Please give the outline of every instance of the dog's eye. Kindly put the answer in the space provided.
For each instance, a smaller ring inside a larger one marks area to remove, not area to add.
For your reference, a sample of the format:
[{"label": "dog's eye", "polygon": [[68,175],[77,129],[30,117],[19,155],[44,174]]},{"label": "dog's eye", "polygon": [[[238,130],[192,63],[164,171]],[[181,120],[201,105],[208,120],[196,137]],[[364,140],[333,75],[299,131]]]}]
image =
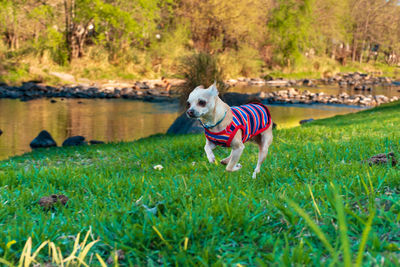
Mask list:
[{"label": "dog's eye", "polygon": [[186,105],[187,110],[189,107],[190,109],[190,105],[191,106],[189,102],[187,102]]},{"label": "dog's eye", "polygon": [[198,103],[199,106],[204,107],[206,105],[206,101],[202,100],[199,100]]}]

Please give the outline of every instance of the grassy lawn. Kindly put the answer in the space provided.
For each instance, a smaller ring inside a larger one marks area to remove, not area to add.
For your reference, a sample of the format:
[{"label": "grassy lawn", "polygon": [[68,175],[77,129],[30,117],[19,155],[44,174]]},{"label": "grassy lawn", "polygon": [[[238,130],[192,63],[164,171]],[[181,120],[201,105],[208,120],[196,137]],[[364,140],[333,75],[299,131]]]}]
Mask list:
[{"label": "grassy lawn", "polygon": [[[45,240],[53,241],[65,256],[70,255],[74,242],[73,236],[81,232],[83,236],[91,228],[88,242],[99,238],[84,261],[91,266],[100,265],[93,253],[98,253],[104,260],[117,249],[125,251],[125,259],[119,262],[122,266],[141,265],[155,266],[162,265],[247,265],[251,266],[288,265],[345,265],[354,264],[367,265],[400,266],[400,167],[388,165],[370,166],[362,161],[376,154],[392,151],[400,158],[400,102],[361,112],[322,120],[299,127],[274,131],[274,140],[267,158],[257,179],[253,181],[251,174],[256,163],[258,150],[255,144],[247,144],[241,159],[243,167],[239,172],[227,173],[221,165],[209,164],[203,151],[204,139],[203,135],[173,136],[156,136],[134,142],[64,149],[60,148],[34,152],[0,162],[0,257],[17,264],[28,237],[32,237],[33,251]],[[63,193],[70,198],[67,207],[58,206],[46,212],[37,204],[40,197]],[[48,249],[44,248],[35,259],[41,262],[48,262]],[[216,149],[217,160],[228,155],[228,150]],[[162,170],[153,169],[158,164],[164,166]]]}]

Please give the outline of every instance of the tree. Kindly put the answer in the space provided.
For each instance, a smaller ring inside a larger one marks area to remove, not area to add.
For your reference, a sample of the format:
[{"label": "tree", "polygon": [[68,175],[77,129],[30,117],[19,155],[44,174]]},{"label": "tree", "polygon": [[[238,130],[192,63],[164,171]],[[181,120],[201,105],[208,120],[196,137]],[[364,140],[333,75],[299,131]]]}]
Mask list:
[{"label": "tree", "polygon": [[290,66],[295,64],[307,47],[309,47],[309,42],[311,34],[312,17],[311,14],[313,0],[303,0],[299,1],[293,0],[277,0],[275,6],[271,14],[270,20],[268,24],[269,32],[269,41],[274,48],[274,56],[275,62],[279,64],[279,65]]}]

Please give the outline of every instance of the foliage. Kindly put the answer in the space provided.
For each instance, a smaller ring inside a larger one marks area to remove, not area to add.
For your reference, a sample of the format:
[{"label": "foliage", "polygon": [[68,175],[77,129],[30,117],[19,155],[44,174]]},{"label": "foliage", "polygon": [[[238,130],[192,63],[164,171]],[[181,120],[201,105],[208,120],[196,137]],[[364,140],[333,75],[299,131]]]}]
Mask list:
[{"label": "foliage", "polygon": [[[337,68],[358,62],[382,67],[386,65],[396,67],[400,62],[400,9],[399,0],[345,0],[341,1],[327,0],[203,0],[133,0],[94,0],[0,0],[0,34],[2,54],[17,67],[28,63],[29,73],[17,81],[28,79],[39,73],[46,81],[50,80],[46,70],[69,72],[83,78],[96,79],[114,79],[113,75],[120,79],[151,78],[165,76],[173,77],[178,74],[178,64],[181,57],[200,52],[212,54],[221,61],[220,67],[227,68],[226,76],[233,78],[240,76],[263,76],[269,72],[300,73],[297,67],[310,64],[315,58],[334,59]],[[6,62],[0,61],[1,78],[7,82],[16,80]]]},{"label": "foliage", "polygon": [[270,30],[270,42],[275,46],[274,57],[274,61],[280,65],[287,66],[295,65],[297,60],[298,60],[310,45],[309,41],[313,32],[309,30],[312,23],[312,16],[311,9],[314,2],[313,0],[305,0],[301,1],[291,0],[277,0],[277,7],[272,12],[271,18],[268,25]]},{"label": "foliage", "polygon": [[[128,265],[246,265],[250,266],[291,265],[343,266],[350,261],[358,266],[397,266],[399,256],[400,168],[389,165],[370,166],[362,161],[378,153],[393,151],[398,159],[400,148],[398,126],[400,122],[400,102],[361,112],[320,120],[299,127],[274,131],[274,141],[258,178],[254,181],[250,176],[256,163],[258,147],[253,144],[247,144],[241,159],[243,167],[240,171],[228,174],[221,165],[210,165],[203,154],[204,135],[168,136],[160,135],[130,143],[118,143],[104,145],[41,150],[0,162],[0,257],[12,263],[18,262],[29,235],[35,245],[49,239],[64,252],[70,251],[75,241],[67,237],[91,228],[95,237],[101,240],[91,250],[86,259],[93,253],[105,259],[114,251],[121,249],[125,252],[125,261],[120,263]],[[53,193],[67,195],[70,199],[67,206],[45,211],[37,204],[38,198]],[[44,250],[35,258],[40,262],[48,262],[49,258]],[[228,155],[229,151],[217,148],[216,155],[220,160]],[[164,166],[162,170],[153,169],[158,164]],[[6,246],[15,239],[15,245]]]},{"label": "foliage", "polygon": [[188,97],[194,88],[201,85],[205,88],[207,88],[217,81],[217,87],[221,95],[228,89],[224,82],[224,74],[219,65],[217,59],[213,55],[206,53],[198,53],[184,57],[182,60],[180,73],[185,80],[184,86],[180,90],[181,104],[185,104]]}]

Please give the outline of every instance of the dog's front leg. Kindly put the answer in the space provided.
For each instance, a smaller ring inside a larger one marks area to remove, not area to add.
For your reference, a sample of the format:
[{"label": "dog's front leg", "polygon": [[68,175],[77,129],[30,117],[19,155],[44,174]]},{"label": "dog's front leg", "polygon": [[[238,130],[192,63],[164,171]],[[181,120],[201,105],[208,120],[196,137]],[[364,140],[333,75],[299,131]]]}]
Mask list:
[{"label": "dog's front leg", "polygon": [[241,139],[241,133],[239,130],[238,132],[233,139],[231,143],[232,150],[229,162],[226,168],[227,171],[231,172],[239,170],[242,167],[238,162],[244,149],[244,146]]},{"label": "dog's front leg", "polygon": [[210,163],[214,163],[215,161],[215,157],[213,151],[214,148],[215,150],[216,145],[207,139],[206,138],[206,143],[204,149],[206,153],[208,160]]}]

